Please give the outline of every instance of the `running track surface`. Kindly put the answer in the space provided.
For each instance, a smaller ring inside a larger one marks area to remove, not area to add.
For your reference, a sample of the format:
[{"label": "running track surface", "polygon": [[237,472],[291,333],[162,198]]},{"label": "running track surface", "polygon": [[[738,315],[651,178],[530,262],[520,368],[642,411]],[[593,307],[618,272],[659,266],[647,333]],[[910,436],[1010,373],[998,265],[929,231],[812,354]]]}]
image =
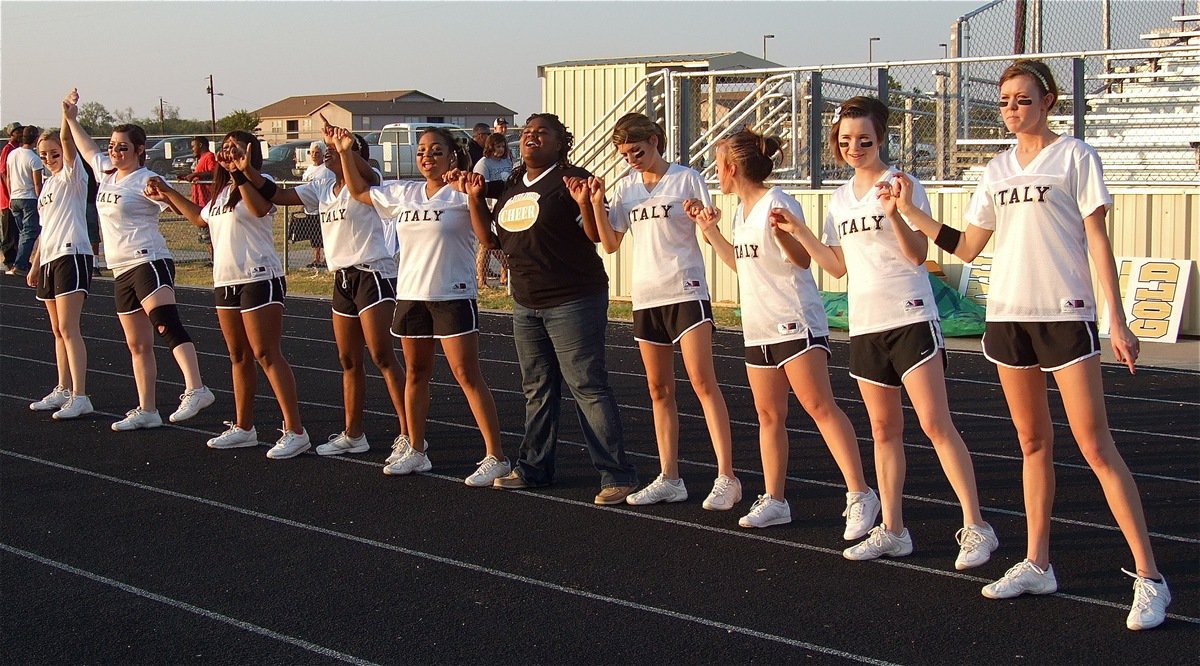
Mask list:
[{"label": "running track surface", "polygon": [[[1200,650],[1199,374],[1177,371],[1104,369],[1110,419],[1141,490],[1157,556],[1175,597],[1165,626],[1139,634],[1123,628],[1132,582],[1119,571],[1133,564],[1095,480],[1075,448],[1056,398],[1052,403],[1059,445],[1052,557],[1061,591],[1052,597],[988,601],[978,591],[1025,554],[1019,452],[993,368],[976,353],[950,352],[950,408],[973,453],[982,505],[1002,542],[991,563],[963,573],[953,569],[960,514],[933,452],[907,409],[906,519],[917,550],[899,561],[850,562],[843,559],[841,478],[809,420],[793,399],[789,419],[791,524],[751,532],[735,525],[762,488],[753,409],[735,331],[716,335],[717,370],[734,422],[735,460],[746,496],[732,513],[706,512],[699,506],[716,473],[700,409],[678,362],[682,468],[692,498],[669,506],[600,508],[590,503],[599,482],[583,451],[571,404],[565,405],[557,484],[531,493],[473,489],[461,484],[484,450],[467,407],[442,358],[435,373],[429,435],[433,472],[395,479],[380,472],[396,427],[378,370],[369,367],[366,429],[373,448],[367,455],[270,461],[263,456],[281,417],[264,379],[257,390],[259,448],[214,452],[203,445],[232,416],[229,365],[208,290],[180,289],[178,296],[216,404],[186,424],[115,434],[108,425],[136,403],[129,358],[113,308],[110,281],[96,281],[82,320],[90,357],[89,391],[99,413],[76,422],[58,423],[25,407],[54,384],[54,356],[44,308],[25,287],[9,276],[0,283],[0,410],[3,432],[0,448],[0,652],[5,663],[643,662],[894,663],[1194,663]],[[284,348],[297,376],[304,422],[316,442],[341,429],[340,377],[326,301],[295,298],[288,301]],[[629,326],[615,323],[608,328],[608,360],[631,454],[644,484],[658,473],[648,394]],[[506,452],[516,455],[524,408],[507,316],[489,313],[482,318],[481,356],[499,408]],[[845,369],[847,346],[838,343],[830,363],[835,395],[856,426],[870,480],[875,478],[866,415]],[[167,350],[160,347],[158,397],[165,416],[183,388]]]}]

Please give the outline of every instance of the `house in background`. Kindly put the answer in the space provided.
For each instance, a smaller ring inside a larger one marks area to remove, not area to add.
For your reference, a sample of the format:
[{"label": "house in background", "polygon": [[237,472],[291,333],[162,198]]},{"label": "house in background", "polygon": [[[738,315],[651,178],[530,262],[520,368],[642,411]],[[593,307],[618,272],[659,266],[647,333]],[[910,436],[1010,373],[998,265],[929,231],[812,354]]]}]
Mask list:
[{"label": "house in background", "polygon": [[467,128],[482,122],[490,126],[497,117],[504,117],[513,125],[516,112],[496,102],[464,101],[444,101],[417,90],[392,90],[388,91],[342,93],[292,96],[256,110],[260,121],[255,133],[271,144],[294,140],[321,138],[322,123],[318,114],[323,114],[330,123],[361,134],[377,131],[389,123],[411,123],[444,122]]}]

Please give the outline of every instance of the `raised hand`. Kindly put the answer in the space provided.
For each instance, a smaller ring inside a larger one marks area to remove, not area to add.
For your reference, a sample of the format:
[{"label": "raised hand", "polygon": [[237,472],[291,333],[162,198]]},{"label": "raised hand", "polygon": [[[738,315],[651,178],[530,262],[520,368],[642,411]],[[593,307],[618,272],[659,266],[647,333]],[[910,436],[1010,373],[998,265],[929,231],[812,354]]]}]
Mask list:
[{"label": "raised hand", "polygon": [[472,173],[465,174],[465,192],[468,196],[475,197],[483,197],[486,189],[486,182],[482,174]]},{"label": "raised hand", "polygon": [[[230,172],[236,171],[238,169],[227,147],[222,147],[216,152],[215,157],[216,160],[220,166]],[[189,178],[189,180],[193,180],[193,178]]]},{"label": "raised hand", "polygon": [[62,102],[63,116],[73,121],[77,119],[78,111],[79,94],[77,88],[73,88],[64,98]]},{"label": "raised hand", "polygon": [[593,205],[603,205],[605,202],[605,193],[606,189],[604,180],[602,178],[593,176],[587,180],[590,199]]},{"label": "raised hand", "polygon": [[245,172],[251,166],[249,151],[245,148],[233,141],[228,150],[229,157],[235,169]]},{"label": "raised hand", "polygon": [[572,198],[581,206],[585,206],[589,204],[590,200],[590,193],[587,180],[582,178],[571,176],[564,176],[563,180]]},{"label": "raised hand", "polygon": [[891,189],[891,195],[896,201],[896,206],[901,214],[905,214],[914,209],[913,198],[914,185],[911,180],[906,174],[900,173],[893,174]]},{"label": "raised hand", "polygon": [[331,126],[326,122],[325,127],[330,129],[325,134],[327,144],[332,146],[337,152],[346,152],[353,151],[355,142],[355,136],[348,130],[343,128]]}]

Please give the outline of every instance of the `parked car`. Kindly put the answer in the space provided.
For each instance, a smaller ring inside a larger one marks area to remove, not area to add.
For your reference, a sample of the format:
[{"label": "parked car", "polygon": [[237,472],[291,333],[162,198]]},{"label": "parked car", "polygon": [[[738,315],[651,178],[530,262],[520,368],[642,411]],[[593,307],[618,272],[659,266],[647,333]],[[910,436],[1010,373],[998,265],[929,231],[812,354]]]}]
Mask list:
[{"label": "parked car", "polygon": [[307,140],[295,140],[270,146],[264,157],[261,172],[269,175],[277,181],[296,180],[295,170],[298,164],[298,153],[306,159],[308,149],[312,141]]},{"label": "parked car", "polygon": [[183,155],[191,155],[191,141],[193,137],[189,136],[170,136],[161,138],[146,150],[146,167],[151,170],[165,177],[170,177],[174,175],[172,164],[174,158]]}]

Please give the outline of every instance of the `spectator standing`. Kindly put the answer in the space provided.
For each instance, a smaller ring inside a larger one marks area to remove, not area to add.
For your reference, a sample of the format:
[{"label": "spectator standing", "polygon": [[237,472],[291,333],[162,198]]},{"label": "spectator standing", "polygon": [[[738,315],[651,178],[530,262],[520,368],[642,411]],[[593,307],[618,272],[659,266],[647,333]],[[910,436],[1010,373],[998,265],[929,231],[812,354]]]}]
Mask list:
[{"label": "spectator standing", "polygon": [[[306,206],[304,211],[306,215],[292,223],[295,227],[293,240],[299,241],[306,240],[310,242],[313,252],[313,261],[305,267],[320,271],[326,267],[323,244],[323,238],[320,226],[317,207],[310,208]],[[335,179],[335,174],[325,166],[326,144],[319,140],[311,143],[308,153],[310,163],[301,177],[304,182],[312,182],[327,179]]]},{"label": "spectator standing", "polygon": [[506,137],[507,142],[507,134],[509,126],[509,123],[507,119],[503,117],[497,117],[493,124],[493,133],[500,134]]},{"label": "spectator standing", "polygon": [[[482,175],[485,182],[485,196],[494,202],[504,190],[505,184],[513,168],[513,163],[505,135],[499,131],[487,137],[483,158],[473,166],[473,172]],[[503,253],[500,249],[488,249],[481,242],[478,247],[476,261],[477,277],[480,288],[487,287],[488,266],[490,262],[489,257],[495,257],[500,265],[499,284],[502,288],[508,284],[508,265]],[[502,118],[497,118],[497,125],[507,122]]]},{"label": "spectator standing", "polygon": [[43,164],[33,149],[38,137],[38,127],[29,126],[22,129],[21,145],[10,152],[6,159],[5,179],[10,195],[10,209],[19,233],[16,257],[7,274],[26,275],[30,267],[30,258],[40,230],[37,201],[41,191]]},{"label": "spectator standing", "polygon": [[468,146],[471,164],[472,167],[483,158],[487,139],[492,132],[491,128],[485,123],[478,123],[473,126],[472,140]]},{"label": "spectator standing", "polygon": [[[209,148],[207,137],[197,136],[191,140],[191,149],[196,160],[192,172],[182,177],[184,181],[191,183],[191,199],[199,208],[203,209],[212,197],[212,184],[217,163],[214,154]],[[209,255],[209,265],[212,266],[213,252],[212,240],[208,226],[200,227],[199,240],[207,246]]]},{"label": "spectator standing", "polygon": [[14,122],[3,128],[9,139],[0,150],[0,250],[3,254],[3,270],[7,271],[15,261],[18,232],[10,210],[10,201],[6,170],[6,162],[8,154],[20,145],[22,127],[20,123]]}]

